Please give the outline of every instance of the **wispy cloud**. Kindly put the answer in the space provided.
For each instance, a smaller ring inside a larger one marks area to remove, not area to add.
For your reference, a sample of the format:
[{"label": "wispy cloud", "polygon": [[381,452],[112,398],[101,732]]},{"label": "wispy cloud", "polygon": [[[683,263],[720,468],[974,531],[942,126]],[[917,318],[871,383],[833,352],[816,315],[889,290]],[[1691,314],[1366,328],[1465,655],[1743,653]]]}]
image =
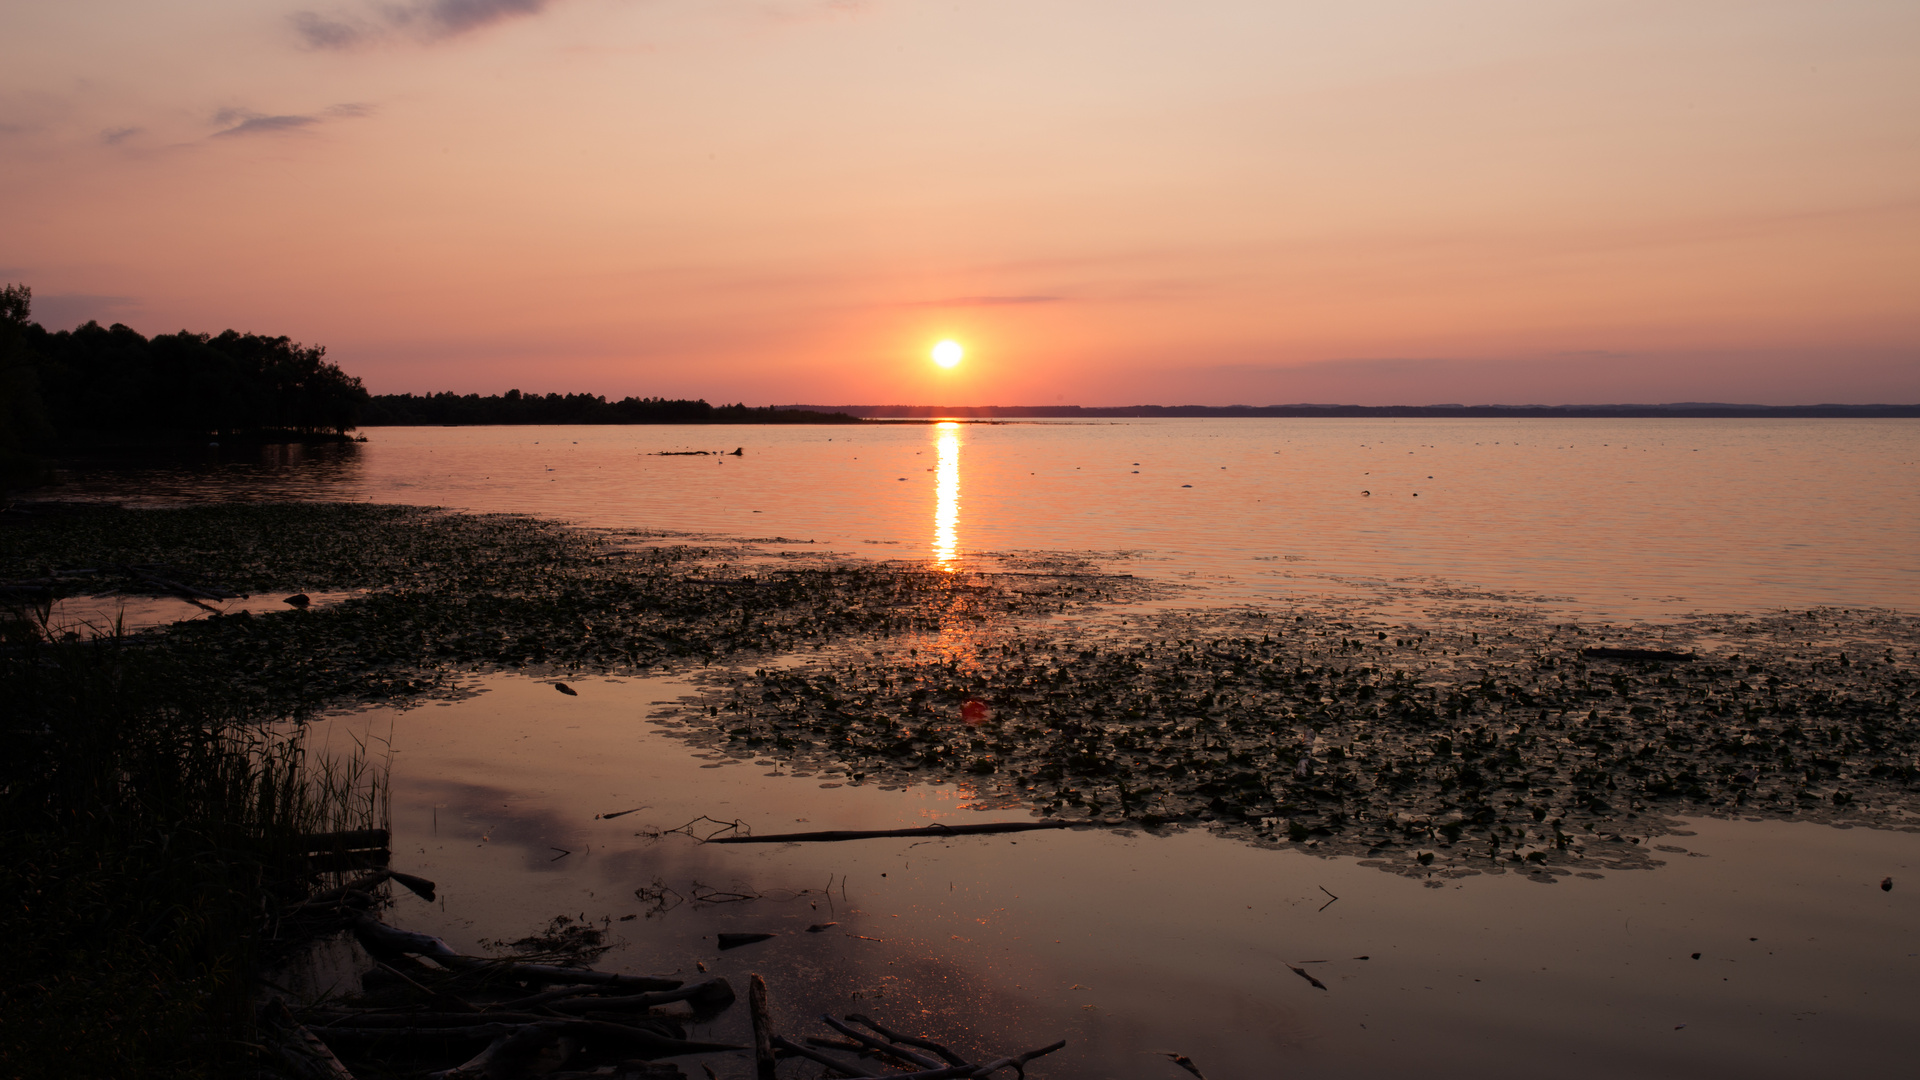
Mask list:
[{"label": "wispy cloud", "polygon": [[226,137],[282,133],[305,129],[332,119],[345,119],[363,117],[371,114],[375,107],[362,103],[343,103],[330,106],[316,114],[266,114],[247,109],[229,108],[217,112],[212,119],[222,129],[214,133],[214,137]]},{"label": "wispy cloud", "polygon": [[214,118],[216,123],[232,125],[214,133],[214,137],[226,137],[286,132],[311,126],[320,122],[319,117],[307,115],[250,115],[243,118],[236,117],[233,110],[224,110]]},{"label": "wispy cloud", "polygon": [[102,142],[108,145],[116,145],[141,133],[144,129],[137,126],[128,126],[103,130],[100,135]]},{"label": "wispy cloud", "polygon": [[360,20],[326,16],[310,11],[298,11],[289,16],[295,32],[308,48],[324,50],[343,50],[352,48],[368,40],[375,28]]},{"label": "wispy cloud", "polygon": [[548,5],[549,0],[428,0],[410,9],[416,17],[444,35],[458,34],[502,20],[537,14]]},{"label": "wispy cloud", "polygon": [[554,0],[413,0],[409,3],[381,3],[370,6],[363,15],[345,11],[326,13],[304,10],[288,16],[294,31],[306,48],[317,50],[347,50],[366,45],[400,31],[430,41],[455,37],[499,22],[537,15],[549,7]]}]

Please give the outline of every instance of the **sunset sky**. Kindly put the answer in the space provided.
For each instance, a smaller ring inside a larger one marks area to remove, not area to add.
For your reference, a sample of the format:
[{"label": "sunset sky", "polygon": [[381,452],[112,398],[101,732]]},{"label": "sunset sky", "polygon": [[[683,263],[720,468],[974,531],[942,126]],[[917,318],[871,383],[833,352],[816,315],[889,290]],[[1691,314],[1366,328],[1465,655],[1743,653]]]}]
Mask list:
[{"label": "sunset sky", "polygon": [[[1195,0],[780,0],[0,0],[0,281],[30,284],[44,325],[124,322],[145,333],[236,328],[316,343],[376,392],[526,390],[837,404],[1920,402],[1920,4],[1913,1]],[[943,337],[968,350],[952,370],[928,358]]]}]

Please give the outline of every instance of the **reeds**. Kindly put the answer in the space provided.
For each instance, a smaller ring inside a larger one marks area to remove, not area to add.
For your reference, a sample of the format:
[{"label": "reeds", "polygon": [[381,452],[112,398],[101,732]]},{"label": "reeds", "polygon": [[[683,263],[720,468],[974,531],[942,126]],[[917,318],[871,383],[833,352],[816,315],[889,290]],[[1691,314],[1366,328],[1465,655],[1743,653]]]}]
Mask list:
[{"label": "reeds", "polygon": [[39,612],[14,611],[0,616],[0,863],[0,930],[10,946],[0,953],[0,1075],[221,1075],[248,1062],[255,968],[267,914],[313,885],[298,837],[315,832],[383,825],[386,811],[385,773],[362,746],[339,758],[314,758],[302,746],[299,727],[197,677],[198,665],[110,629],[91,638],[68,638]]}]

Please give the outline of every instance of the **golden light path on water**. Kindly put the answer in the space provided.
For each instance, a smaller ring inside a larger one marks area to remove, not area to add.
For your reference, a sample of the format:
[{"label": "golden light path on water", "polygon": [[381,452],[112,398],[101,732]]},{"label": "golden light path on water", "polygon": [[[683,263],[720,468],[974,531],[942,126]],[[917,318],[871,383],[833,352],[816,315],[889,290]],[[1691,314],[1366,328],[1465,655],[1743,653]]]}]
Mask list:
[{"label": "golden light path on water", "polygon": [[954,569],[957,554],[957,526],[959,518],[959,454],[958,423],[944,422],[936,426],[938,459],[933,548],[935,559],[943,569]]}]

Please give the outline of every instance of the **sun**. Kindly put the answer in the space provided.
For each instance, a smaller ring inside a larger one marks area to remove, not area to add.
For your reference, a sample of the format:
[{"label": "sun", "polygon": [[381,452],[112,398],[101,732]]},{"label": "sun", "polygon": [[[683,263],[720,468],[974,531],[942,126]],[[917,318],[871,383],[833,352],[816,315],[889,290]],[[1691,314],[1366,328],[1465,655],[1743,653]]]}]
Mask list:
[{"label": "sun", "polygon": [[934,362],[945,368],[952,368],[959,364],[964,355],[964,350],[960,344],[952,340],[941,340],[932,350],[931,354]]}]

